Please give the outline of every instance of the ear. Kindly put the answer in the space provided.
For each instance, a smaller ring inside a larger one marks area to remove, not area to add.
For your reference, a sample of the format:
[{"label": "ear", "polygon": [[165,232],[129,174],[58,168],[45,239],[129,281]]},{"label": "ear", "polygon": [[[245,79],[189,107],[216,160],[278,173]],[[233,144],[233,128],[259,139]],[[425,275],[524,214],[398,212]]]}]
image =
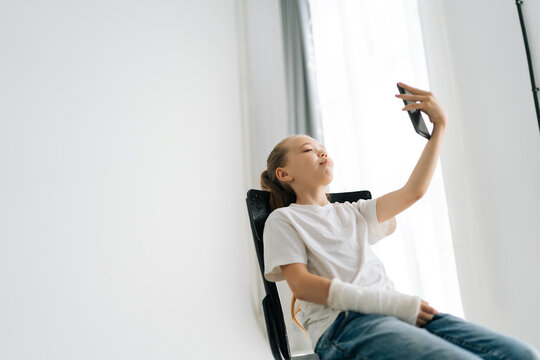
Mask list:
[{"label": "ear", "polygon": [[285,168],[280,167],[276,169],[276,177],[279,181],[286,182],[290,182],[293,180],[293,176],[289,173],[287,171]]}]

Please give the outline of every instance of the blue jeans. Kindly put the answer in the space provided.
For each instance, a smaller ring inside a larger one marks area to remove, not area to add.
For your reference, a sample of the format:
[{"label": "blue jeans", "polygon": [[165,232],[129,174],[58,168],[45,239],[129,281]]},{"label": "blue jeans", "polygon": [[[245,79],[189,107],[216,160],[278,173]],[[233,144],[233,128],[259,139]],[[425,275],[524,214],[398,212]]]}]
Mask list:
[{"label": "blue jeans", "polygon": [[319,339],[315,349],[321,360],[346,359],[364,360],[371,359],[435,359],[439,360],[448,359],[511,359],[520,360],[539,359],[538,355],[534,349],[522,342],[445,313],[439,313],[423,328],[416,327],[391,316],[372,314],[368,315],[352,311],[340,312],[338,317]]}]

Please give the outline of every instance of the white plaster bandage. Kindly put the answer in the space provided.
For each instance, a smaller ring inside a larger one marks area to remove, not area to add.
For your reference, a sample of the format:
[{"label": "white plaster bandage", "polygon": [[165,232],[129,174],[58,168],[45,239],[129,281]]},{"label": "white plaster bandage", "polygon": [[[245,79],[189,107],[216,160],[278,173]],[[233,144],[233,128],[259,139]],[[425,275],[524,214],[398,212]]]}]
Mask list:
[{"label": "white plaster bandage", "polygon": [[350,310],[366,314],[378,314],[394,316],[399,319],[413,325],[416,324],[416,320],[418,315],[421,303],[420,297],[408,295],[392,290],[375,289],[366,287],[361,287],[348,283],[342,282],[339,278],[335,278],[331,281],[329,295],[327,301],[329,307],[344,311]]}]

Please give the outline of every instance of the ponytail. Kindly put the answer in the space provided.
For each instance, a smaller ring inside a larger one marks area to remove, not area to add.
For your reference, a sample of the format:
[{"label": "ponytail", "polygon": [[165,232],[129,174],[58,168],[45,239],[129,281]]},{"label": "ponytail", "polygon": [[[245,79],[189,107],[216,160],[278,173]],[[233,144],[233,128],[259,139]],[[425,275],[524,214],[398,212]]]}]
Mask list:
[{"label": "ponytail", "polygon": [[295,310],[294,306],[297,299],[293,294],[291,301],[291,317],[292,319],[298,328],[299,327],[307,337],[308,334],[305,328],[300,324],[296,318],[296,314],[301,311],[301,309],[299,305]]},{"label": "ponytail", "polygon": [[275,170],[271,175],[268,170],[264,170],[261,174],[261,178],[260,180],[262,189],[270,192],[270,207],[271,211],[275,210],[275,209],[288,206],[292,203],[296,202],[296,195],[292,189],[286,185],[282,185],[275,175]]}]

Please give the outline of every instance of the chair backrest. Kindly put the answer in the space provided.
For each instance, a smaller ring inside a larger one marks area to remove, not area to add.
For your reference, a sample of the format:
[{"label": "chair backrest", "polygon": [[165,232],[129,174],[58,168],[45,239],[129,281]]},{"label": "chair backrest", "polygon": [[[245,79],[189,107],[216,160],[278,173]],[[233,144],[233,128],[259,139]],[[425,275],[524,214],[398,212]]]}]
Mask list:
[{"label": "chair backrest", "polygon": [[[291,358],[286,329],[279,296],[275,282],[269,282],[264,277],[264,258],[263,237],[264,225],[266,220],[270,213],[269,197],[270,192],[252,189],[247,192],[246,201],[256,253],[263,282],[266,294],[262,302],[267,331],[272,354],[276,360],[288,360]],[[354,202],[360,199],[371,199],[371,193],[368,191],[358,191],[354,192],[330,193],[330,202]]]}]

